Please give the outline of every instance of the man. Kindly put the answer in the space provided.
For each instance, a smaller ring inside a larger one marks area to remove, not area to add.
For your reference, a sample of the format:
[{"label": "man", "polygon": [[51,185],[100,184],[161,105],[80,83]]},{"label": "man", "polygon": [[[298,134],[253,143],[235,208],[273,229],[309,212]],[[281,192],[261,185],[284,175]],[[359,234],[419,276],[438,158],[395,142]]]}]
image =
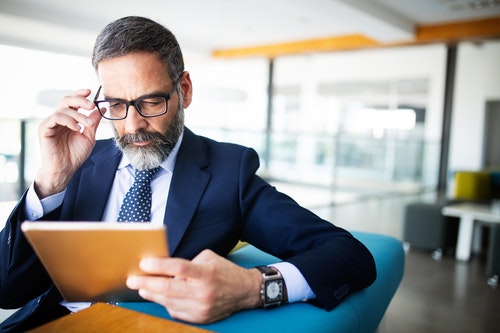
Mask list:
[{"label": "man", "polygon": [[[146,276],[130,276],[126,283],[145,299],[163,305],[172,317],[195,323],[208,323],[222,319],[239,310],[260,307],[273,303],[308,301],[329,310],[352,292],[366,287],[374,281],[376,274],[373,258],[367,249],[347,232],[316,216],[271,186],[255,174],[259,166],[258,157],[254,150],[233,144],[221,143],[196,135],[184,126],[184,110],[192,101],[192,85],[189,73],[185,71],[180,47],[170,31],[149,19],[138,17],[125,17],[109,24],[97,37],[93,55],[93,63],[101,84],[93,101],[89,100],[90,90],[84,89],[64,98],[54,112],[39,127],[42,163],[33,183],[13,211],[0,235],[0,306],[7,308],[23,307],[2,325],[3,331],[21,331],[70,312],[75,305],[64,301],[21,232],[20,225],[23,220],[51,220],[132,221],[121,207],[136,176],[144,170],[153,170],[151,183],[152,199],[143,201],[149,207],[145,221],[167,225],[169,250],[172,258],[146,258],[140,262]],[[284,260],[270,267],[246,269],[237,266],[224,258],[240,239]],[[96,142],[95,133],[102,117],[111,119],[116,138]],[[261,296],[261,290],[268,279],[281,283],[283,295],[273,300]],[[89,110],[88,116],[77,110]]]}]

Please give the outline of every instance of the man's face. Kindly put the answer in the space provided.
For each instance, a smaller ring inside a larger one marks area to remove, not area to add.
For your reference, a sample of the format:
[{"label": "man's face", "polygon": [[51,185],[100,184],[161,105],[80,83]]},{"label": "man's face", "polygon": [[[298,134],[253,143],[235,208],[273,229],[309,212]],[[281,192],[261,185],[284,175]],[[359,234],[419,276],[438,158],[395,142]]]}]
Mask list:
[{"label": "man's face", "polygon": [[[118,146],[126,155],[134,167],[141,169],[148,169],[158,166],[168,155],[175,145],[183,126],[183,109],[191,103],[191,84],[189,73],[185,72],[180,80],[183,96],[179,96],[175,89],[168,102],[168,112],[161,116],[150,118],[143,118],[133,106],[129,107],[127,119],[112,121]],[[170,79],[166,66],[154,53],[136,52],[121,57],[106,59],[99,63],[97,71],[101,82],[105,99],[114,98],[128,100],[134,100],[142,96],[154,94],[165,94],[172,90],[174,82]]]}]

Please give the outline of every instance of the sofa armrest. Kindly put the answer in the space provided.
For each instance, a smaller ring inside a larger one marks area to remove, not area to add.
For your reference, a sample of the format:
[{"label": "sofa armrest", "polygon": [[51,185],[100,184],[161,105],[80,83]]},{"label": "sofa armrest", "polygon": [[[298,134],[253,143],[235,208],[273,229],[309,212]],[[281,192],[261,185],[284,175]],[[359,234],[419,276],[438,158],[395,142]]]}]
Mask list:
[{"label": "sofa armrest", "polygon": [[[313,332],[317,333],[326,332],[375,332],[383,317],[402,279],[404,268],[404,253],[401,242],[393,237],[369,233],[353,232],[354,236],[360,240],[371,252],[375,259],[377,270],[377,279],[371,286],[350,296],[330,312],[305,303],[295,303],[269,310],[258,309],[238,312],[223,320],[209,325],[195,325],[204,328],[221,333],[228,332],[250,333],[259,332],[285,332],[289,333],[298,332]],[[228,258],[242,267],[251,267],[273,263],[278,261],[278,259],[257,249],[249,244],[232,253]],[[170,319],[166,310],[158,304],[145,302],[125,302],[118,305],[131,309]]]}]

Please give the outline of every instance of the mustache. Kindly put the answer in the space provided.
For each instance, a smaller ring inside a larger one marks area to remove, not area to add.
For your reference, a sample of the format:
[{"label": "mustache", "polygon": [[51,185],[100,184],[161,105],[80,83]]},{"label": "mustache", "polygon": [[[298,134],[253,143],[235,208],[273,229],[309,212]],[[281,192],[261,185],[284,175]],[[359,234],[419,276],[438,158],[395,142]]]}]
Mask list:
[{"label": "mustache", "polygon": [[161,144],[166,142],[167,138],[162,134],[158,132],[148,132],[144,130],[139,130],[139,132],[132,134],[125,134],[117,139],[118,143],[123,146],[130,144],[136,143],[137,142],[150,141],[154,143]]}]

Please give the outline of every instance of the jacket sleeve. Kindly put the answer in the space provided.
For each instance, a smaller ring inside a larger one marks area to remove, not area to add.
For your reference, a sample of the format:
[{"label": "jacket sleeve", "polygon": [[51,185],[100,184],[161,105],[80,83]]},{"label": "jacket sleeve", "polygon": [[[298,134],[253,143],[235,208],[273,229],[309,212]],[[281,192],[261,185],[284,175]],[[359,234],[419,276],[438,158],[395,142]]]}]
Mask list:
[{"label": "jacket sleeve", "polygon": [[[0,307],[5,308],[17,308],[43,293],[52,286],[52,282],[46,271],[31,247],[21,230],[21,223],[26,220],[24,211],[26,192],[8,217],[4,228],[0,233]],[[58,209],[44,217],[44,219],[57,219]]]},{"label": "jacket sleeve", "polygon": [[245,240],[264,251],[295,265],[300,271],[317,297],[314,302],[328,310],[334,308],[337,304],[354,291],[362,289],[370,285],[376,279],[376,270],[373,257],[367,248],[347,231],[331,223],[320,218],[310,211],[297,204],[293,199],[277,190],[255,174],[258,167],[258,158],[255,152],[250,149],[243,155],[240,167],[241,206],[245,222],[243,232]]}]

